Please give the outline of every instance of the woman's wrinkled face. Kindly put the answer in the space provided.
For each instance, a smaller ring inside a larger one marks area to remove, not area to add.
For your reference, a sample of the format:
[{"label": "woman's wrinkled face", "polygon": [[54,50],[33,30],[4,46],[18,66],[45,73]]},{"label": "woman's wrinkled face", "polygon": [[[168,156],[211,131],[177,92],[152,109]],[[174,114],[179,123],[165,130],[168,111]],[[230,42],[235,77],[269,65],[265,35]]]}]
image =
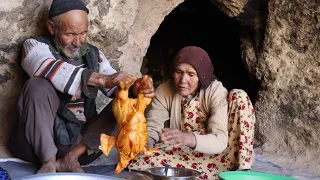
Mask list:
[{"label": "woman's wrinkled face", "polygon": [[196,71],[192,65],[186,63],[182,63],[176,67],[174,72],[173,74],[174,84],[179,94],[186,97],[191,98],[195,96],[197,92],[199,85],[199,81],[198,76]]}]

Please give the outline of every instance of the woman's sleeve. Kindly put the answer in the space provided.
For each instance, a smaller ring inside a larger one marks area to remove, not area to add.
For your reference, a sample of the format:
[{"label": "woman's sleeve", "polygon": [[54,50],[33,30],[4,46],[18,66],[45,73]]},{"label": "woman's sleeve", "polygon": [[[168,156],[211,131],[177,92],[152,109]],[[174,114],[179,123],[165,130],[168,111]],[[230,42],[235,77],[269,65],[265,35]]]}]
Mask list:
[{"label": "woman's sleeve", "polygon": [[197,144],[194,150],[206,154],[217,154],[221,153],[226,149],[228,140],[228,133],[227,129],[228,123],[228,117],[227,112],[228,108],[227,99],[227,90],[220,84],[216,92],[210,95],[211,100],[208,100],[209,116],[208,120],[207,135],[201,135],[193,133],[195,135]]},{"label": "woman's sleeve", "polygon": [[164,126],[165,121],[169,120],[169,99],[168,95],[171,94],[165,90],[161,84],[157,89],[154,96],[150,106],[147,110],[146,116],[147,122],[148,142],[148,147],[152,147],[155,143],[159,142],[159,136],[161,132],[161,130]]}]

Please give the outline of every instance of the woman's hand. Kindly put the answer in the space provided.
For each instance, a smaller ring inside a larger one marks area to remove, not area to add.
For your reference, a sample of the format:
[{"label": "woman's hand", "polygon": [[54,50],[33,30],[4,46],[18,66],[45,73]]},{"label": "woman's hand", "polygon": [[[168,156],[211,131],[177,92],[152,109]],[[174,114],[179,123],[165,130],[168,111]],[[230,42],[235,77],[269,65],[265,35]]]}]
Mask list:
[{"label": "woman's hand", "polygon": [[132,91],[134,96],[137,97],[138,93],[144,94],[145,98],[146,97],[152,98],[154,95],[154,89],[153,82],[152,78],[146,75],[136,80],[132,87]]},{"label": "woman's hand", "polygon": [[178,148],[182,146],[187,146],[191,148],[195,148],[196,144],[196,139],[194,135],[191,132],[185,133],[177,129],[167,128],[163,128],[162,130],[162,134],[160,135],[160,139],[162,140],[164,144],[170,144],[174,145],[175,148]]}]

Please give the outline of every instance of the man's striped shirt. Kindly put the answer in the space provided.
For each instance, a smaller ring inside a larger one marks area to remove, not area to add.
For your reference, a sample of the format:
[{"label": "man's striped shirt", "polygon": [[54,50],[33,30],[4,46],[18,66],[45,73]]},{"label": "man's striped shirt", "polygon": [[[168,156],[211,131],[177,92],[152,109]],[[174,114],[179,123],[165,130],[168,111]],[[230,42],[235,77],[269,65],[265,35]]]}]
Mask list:
[{"label": "man's striped shirt", "polygon": [[[29,39],[24,42],[23,47],[22,68],[27,72],[30,77],[42,77],[48,79],[57,90],[63,93],[66,93],[72,96],[72,100],[69,104],[68,109],[75,114],[78,119],[85,122],[84,109],[84,101],[81,97],[82,90],[81,89],[81,76],[83,71],[87,66],[82,58],[76,61],[71,60],[69,61],[64,61],[56,59],[52,54],[47,44],[38,41],[34,39]],[[106,75],[110,75],[116,73],[116,70],[112,68],[109,62],[102,52],[99,50],[99,59],[96,60],[99,61],[99,73]],[[106,90],[107,96],[111,96],[117,87]]]}]

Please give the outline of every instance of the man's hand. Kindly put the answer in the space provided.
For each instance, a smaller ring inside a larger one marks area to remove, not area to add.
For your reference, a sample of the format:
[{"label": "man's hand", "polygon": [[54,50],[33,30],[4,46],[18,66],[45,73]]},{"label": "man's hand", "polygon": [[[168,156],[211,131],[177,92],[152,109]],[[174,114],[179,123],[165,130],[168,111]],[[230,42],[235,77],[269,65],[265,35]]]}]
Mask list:
[{"label": "man's hand", "polygon": [[[133,76],[126,72],[120,72],[116,73],[112,75],[111,76],[112,83],[114,86],[118,86],[122,89],[129,89],[133,83],[137,80],[137,78]],[[107,80],[106,83],[108,83]]]},{"label": "man's hand", "polygon": [[174,145],[175,148],[178,148],[182,146],[188,146],[192,148],[195,148],[196,144],[196,140],[195,136],[191,133],[185,133],[177,129],[167,128],[163,128],[162,130],[162,134],[160,135],[160,139],[162,140],[164,144],[169,144]]},{"label": "man's hand", "polygon": [[154,95],[154,89],[153,82],[152,78],[146,75],[136,80],[132,87],[132,92],[135,97],[137,97],[138,93],[144,94],[146,98],[147,97],[152,98]]},{"label": "man's hand", "polygon": [[119,86],[123,88],[127,89],[135,82],[137,78],[133,76],[126,72],[118,72],[114,74],[110,75],[105,75],[95,72],[93,72],[88,82],[88,85],[101,87],[110,88],[114,87],[115,86]]}]

